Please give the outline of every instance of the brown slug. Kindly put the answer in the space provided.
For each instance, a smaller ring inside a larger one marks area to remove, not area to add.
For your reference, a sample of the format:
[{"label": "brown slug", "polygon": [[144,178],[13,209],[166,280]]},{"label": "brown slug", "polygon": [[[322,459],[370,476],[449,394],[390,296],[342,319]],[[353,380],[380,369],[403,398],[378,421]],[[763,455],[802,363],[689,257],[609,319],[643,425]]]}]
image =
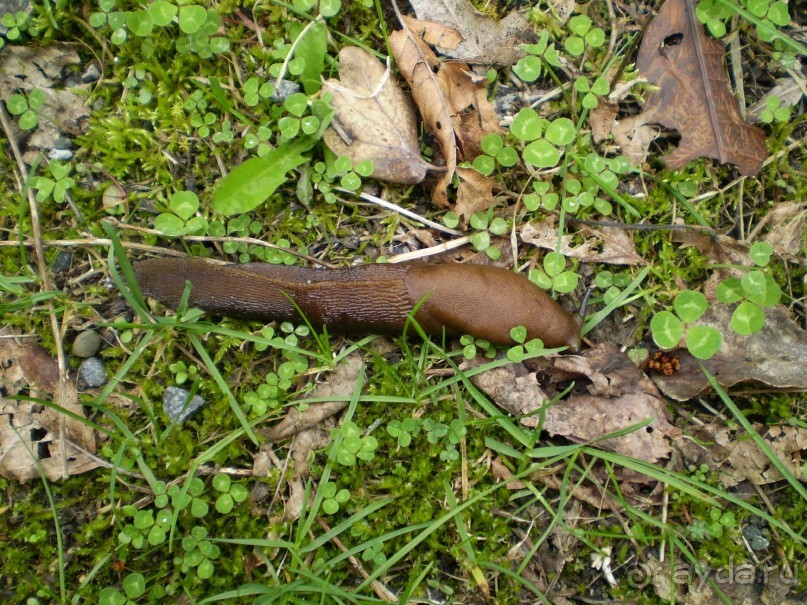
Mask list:
[{"label": "brown slug", "polygon": [[582,318],[568,312],[525,277],[502,268],[460,263],[432,264],[414,263],[365,265],[338,269],[316,269],[260,263],[222,265],[209,263],[199,258],[188,257],[184,259],[152,259],[135,263],[134,269],[143,293],[172,308],[177,308],[187,280],[191,285],[189,303],[213,315],[283,321],[300,321],[300,315],[291,300],[314,326],[327,326],[330,332],[352,333],[402,334],[408,314],[423,300],[414,317],[428,334],[471,335],[502,345],[514,344],[509,332],[515,325],[527,328],[527,339],[540,338],[547,348],[566,346],[574,353],[579,349]]}]

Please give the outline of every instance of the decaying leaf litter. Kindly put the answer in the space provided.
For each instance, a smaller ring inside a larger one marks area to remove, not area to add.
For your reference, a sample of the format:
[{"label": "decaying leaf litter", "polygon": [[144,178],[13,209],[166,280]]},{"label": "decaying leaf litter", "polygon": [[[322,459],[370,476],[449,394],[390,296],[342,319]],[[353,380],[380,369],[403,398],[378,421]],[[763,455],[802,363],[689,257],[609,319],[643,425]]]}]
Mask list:
[{"label": "decaying leaf litter", "polygon": [[[487,99],[486,81],[471,65],[511,65],[523,55],[517,43],[527,41],[528,23],[515,11],[499,22],[479,15],[469,6],[455,0],[438,3],[413,3],[418,19],[406,17],[390,40],[396,68],[409,90],[402,89],[394,70],[358,48],[346,47],[340,54],[339,80],[331,79],[323,87],[333,95],[336,115],[325,140],[335,153],[374,161],[374,178],[394,183],[417,184],[432,176],[431,199],[437,206],[454,208],[463,218],[496,205],[495,181],[458,164],[478,156],[483,135],[502,132],[491,103]],[[544,432],[586,444],[644,421],[654,428],[598,442],[600,447],[654,462],[680,450],[685,459],[719,469],[726,486],[737,477],[757,485],[781,478],[747,462],[765,464],[767,459],[753,443],[732,447],[735,437],[725,425],[715,423],[701,433],[732,453],[724,456],[708,448],[695,454],[680,445],[681,430],[674,426],[656,386],[670,398],[688,400],[708,385],[700,382],[699,362],[681,352],[681,371],[673,377],[651,376],[656,385],[618,350],[601,344],[583,356],[555,359],[552,366],[533,369],[515,363],[511,370],[483,375],[475,383],[498,404],[529,427],[539,414]],[[737,165],[742,175],[757,174],[767,157],[763,131],[742,121],[723,66],[723,45],[706,37],[690,2],[667,0],[645,33],[637,60],[638,72],[659,89],[645,96],[642,113],[617,121],[617,107],[603,105],[591,116],[595,137],[613,139],[634,163],[646,163],[652,140],[662,132],[655,124],[678,131],[682,139],[676,150],[661,158],[671,170],[701,156]],[[765,330],[752,339],[753,354],[736,359],[750,348],[748,341],[731,342],[725,353],[706,365],[726,387],[748,379],[778,388],[805,389],[799,370],[806,339],[783,306],[770,310]],[[592,263],[640,265],[644,262],[626,232],[614,227],[580,226],[573,236],[567,232],[560,238],[552,219],[517,229],[522,242],[545,249],[559,249],[566,256]],[[287,519],[297,519],[303,509],[306,452],[325,445],[328,439],[302,437],[294,458],[295,472],[286,509]],[[803,431],[789,427],[772,427],[764,436],[788,465],[806,447]],[[798,234],[803,231],[804,211],[797,202],[788,210],[787,237],[775,238],[783,253],[798,256]],[[420,119],[440,148],[434,164],[420,155]],[[556,405],[545,407],[556,391],[553,385],[575,377],[576,391]],[[290,430],[269,429],[278,439],[292,436],[307,422],[305,413],[286,417]],[[702,319],[720,326],[725,335],[728,319],[715,313]],[[578,498],[596,506],[596,492],[581,490]],[[333,390],[333,395],[348,395],[349,378]],[[665,41],[674,33],[684,33],[680,41],[669,47]],[[21,405],[18,410],[4,409],[8,415],[29,413]],[[451,193],[454,173],[460,176],[456,194]],[[785,339],[789,344],[785,356],[776,348]],[[75,464],[76,473],[90,469],[92,464]],[[32,479],[31,471],[17,479]],[[47,420],[40,425],[52,432]],[[429,9],[439,7],[445,15]],[[334,413],[344,405],[334,404]]]}]

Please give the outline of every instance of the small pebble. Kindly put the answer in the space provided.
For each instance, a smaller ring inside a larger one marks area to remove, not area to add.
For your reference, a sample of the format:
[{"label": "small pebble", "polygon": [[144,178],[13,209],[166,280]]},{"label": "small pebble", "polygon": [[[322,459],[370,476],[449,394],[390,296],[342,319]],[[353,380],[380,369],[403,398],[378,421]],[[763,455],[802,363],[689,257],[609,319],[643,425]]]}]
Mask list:
[{"label": "small pebble", "polygon": [[279,85],[271,97],[272,102],[281,103],[288,97],[300,91],[300,84],[285,79],[281,79]]},{"label": "small pebble", "polygon": [[166,388],[163,397],[163,409],[173,423],[182,423],[189,418],[207,403],[201,396],[196,395],[185,405],[190,392],[178,387],[171,386]]},{"label": "small pebble", "polygon": [[103,362],[99,357],[90,357],[82,362],[79,368],[79,378],[83,380],[87,387],[92,388],[97,388],[102,386],[107,383],[107,379]]},{"label": "small pebble", "polygon": [[73,341],[72,350],[73,355],[83,358],[89,358],[94,356],[99,350],[102,340],[100,336],[95,332],[91,330],[86,330],[79,333]]},{"label": "small pebble", "polygon": [[766,549],[770,544],[769,540],[764,535],[763,530],[756,526],[750,524],[743,529],[743,533],[751,548],[753,550],[757,551]]},{"label": "small pebble", "polygon": [[69,271],[72,265],[73,257],[73,253],[69,251],[61,251],[56,257],[52,263],[51,268],[52,272],[56,275],[60,275]]},{"label": "small pebble", "polygon": [[98,80],[100,76],[100,69],[96,63],[90,63],[82,74],[81,77],[81,81],[84,83],[89,83],[94,82]]},{"label": "small pebble", "polygon": [[52,160],[61,161],[65,161],[70,160],[73,156],[73,152],[67,149],[52,149],[48,154],[48,158]]}]

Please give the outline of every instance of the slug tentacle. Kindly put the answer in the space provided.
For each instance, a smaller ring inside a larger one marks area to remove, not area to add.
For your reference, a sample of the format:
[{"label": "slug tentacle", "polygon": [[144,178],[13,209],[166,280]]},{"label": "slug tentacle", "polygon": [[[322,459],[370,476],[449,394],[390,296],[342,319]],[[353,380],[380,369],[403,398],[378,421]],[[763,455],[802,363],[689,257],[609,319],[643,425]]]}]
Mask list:
[{"label": "slug tentacle", "polygon": [[300,312],[315,326],[326,325],[331,332],[401,334],[407,318],[420,300],[424,300],[414,317],[427,333],[468,334],[502,345],[514,344],[509,331],[519,325],[526,327],[528,339],[540,338],[547,347],[568,346],[571,351],[579,350],[581,318],[567,312],[546,294],[524,277],[501,268],[459,263],[435,264],[412,263],[364,265],[349,268],[321,270],[256,263],[237,265],[218,265],[196,258],[179,259],[152,259],[136,263],[134,267],[142,292],[175,309],[188,281],[191,285],[189,303],[215,315],[282,321],[301,321]]}]

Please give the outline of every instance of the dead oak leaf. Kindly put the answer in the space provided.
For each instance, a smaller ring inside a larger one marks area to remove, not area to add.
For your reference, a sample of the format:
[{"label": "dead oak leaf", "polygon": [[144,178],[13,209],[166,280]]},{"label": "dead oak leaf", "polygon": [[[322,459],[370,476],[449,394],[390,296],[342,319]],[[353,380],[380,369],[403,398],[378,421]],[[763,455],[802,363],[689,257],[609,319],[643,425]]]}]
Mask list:
[{"label": "dead oak leaf", "polygon": [[330,149],[337,155],[347,155],[355,163],[368,159],[373,161],[375,178],[390,182],[406,184],[421,183],[431,166],[420,155],[417,118],[410,100],[401,89],[390,70],[368,52],[358,47],[345,47],[339,52],[340,80],[328,79],[323,85],[323,91],[333,95],[334,117],[323,138]]},{"label": "dead oak leaf", "polygon": [[678,131],[682,137],[677,149],[663,158],[669,168],[676,169],[699,157],[709,157],[737,165],[742,175],[752,175],[758,172],[767,156],[764,131],[746,123],[741,117],[723,65],[724,46],[718,41],[707,37],[695,14],[695,0],[666,0],[645,33],[636,62],[639,74],[659,89],[646,93],[644,111],[639,117],[644,124],[653,122]]},{"label": "dead oak leaf", "polygon": [[[471,381],[490,396],[495,403],[512,414],[519,416],[522,424],[533,427],[538,426],[542,409],[557,393],[557,387],[551,378],[553,374],[562,375],[564,379],[577,378],[578,385],[568,397],[543,410],[542,429],[552,435],[561,436],[578,443],[596,442],[597,446],[640,459],[654,462],[669,455],[671,448],[668,438],[680,437],[680,431],[668,422],[665,404],[652,382],[622,353],[608,343],[604,343],[578,356],[566,356],[554,358],[551,367],[542,378],[526,369],[522,364],[513,364],[472,376]],[[602,439],[607,435],[621,431],[649,419],[649,425],[617,437]],[[481,362],[465,362],[460,368],[465,369]],[[588,387],[578,386],[585,382],[581,377],[587,379]]]},{"label": "dead oak leaf", "polygon": [[[3,338],[0,342],[0,385],[9,398],[0,398],[0,475],[20,481],[26,481],[40,476],[37,464],[41,467],[46,477],[52,481],[63,478],[65,471],[69,475],[79,474],[97,467],[98,463],[92,455],[96,446],[94,430],[77,419],[85,417],[73,382],[61,383],[56,362],[39,344],[16,342],[11,338]],[[33,398],[49,400],[75,416],[68,416],[50,407],[31,401],[16,400],[11,397],[21,392],[28,391]]]},{"label": "dead oak leaf", "polygon": [[711,306],[695,324],[712,326],[723,335],[723,346],[712,359],[703,361],[693,357],[684,349],[675,352],[680,364],[680,370],[669,376],[653,376],[654,382],[668,396],[679,401],[691,399],[710,386],[701,369],[701,363],[723,387],[728,387],[741,382],[760,382],[775,388],[807,390],[807,375],[804,370],[807,353],[807,332],[798,326],[790,317],[786,308],[781,305],[764,309],[765,322],[761,330],[749,336],[740,336],[729,328],[734,305],[719,304]]},{"label": "dead oak leaf", "polygon": [[525,55],[519,44],[530,41],[531,29],[530,23],[517,11],[512,11],[499,21],[476,10],[468,0],[409,0],[419,20],[432,22],[452,28],[461,34],[462,39],[458,44],[438,45],[439,52],[459,61],[475,64],[507,66],[512,65]]}]

